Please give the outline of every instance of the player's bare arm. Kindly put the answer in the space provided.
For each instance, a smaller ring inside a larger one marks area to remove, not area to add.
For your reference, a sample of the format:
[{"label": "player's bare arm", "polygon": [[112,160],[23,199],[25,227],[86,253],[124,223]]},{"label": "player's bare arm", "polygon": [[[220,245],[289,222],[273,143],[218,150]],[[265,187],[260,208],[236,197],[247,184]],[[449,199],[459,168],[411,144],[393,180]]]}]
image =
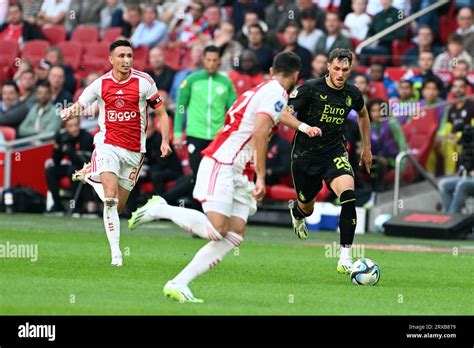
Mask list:
[{"label": "player's bare arm", "polygon": [[360,159],[359,164],[360,165],[364,164],[365,168],[369,174],[370,172],[372,161],[371,145],[370,134],[370,121],[368,111],[365,105],[363,109],[358,112],[359,119],[358,124],[359,122],[359,127],[363,141],[363,148]]},{"label": "player's bare arm", "polygon": [[318,127],[312,127],[305,123],[300,121],[292,115],[291,109],[292,108],[288,107],[283,111],[281,119],[281,123],[293,129],[298,130],[308,135],[309,137],[322,136],[322,130]]},{"label": "player's bare arm", "polygon": [[70,119],[82,116],[83,107],[80,103],[76,102],[71,106],[62,110],[60,114],[60,115],[64,122]]},{"label": "player's bare arm", "polygon": [[268,140],[270,131],[273,126],[273,120],[268,115],[259,113],[257,114],[252,138],[254,155],[256,179],[255,188],[253,194],[256,200],[258,201],[262,200],[265,195],[266,156],[268,147]]},{"label": "player's bare arm", "polygon": [[160,106],[155,109],[156,116],[159,117],[160,123],[160,127],[162,138],[162,142],[160,148],[162,154],[161,157],[165,157],[169,156],[172,152],[172,151],[169,144],[169,117],[164,106],[164,104],[161,104]]}]

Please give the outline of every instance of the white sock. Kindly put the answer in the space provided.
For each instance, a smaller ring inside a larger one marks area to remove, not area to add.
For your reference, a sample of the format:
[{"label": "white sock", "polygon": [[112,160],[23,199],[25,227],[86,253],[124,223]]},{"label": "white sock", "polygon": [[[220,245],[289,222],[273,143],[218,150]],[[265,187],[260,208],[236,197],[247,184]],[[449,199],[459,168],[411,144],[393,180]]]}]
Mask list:
[{"label": "white sock", "polygon": [[194,233],[200,237],[206,239],[213,241],[217,241],[223,238],[221,234],[216,230],[210,222],[205,214],[194,209],[173,206],[165,204],[156,204],[146,211],[144,218],[150,219],[149,221],[157,219],[169,219],[189,233]]},{"label": "white sock", "polygon": [[226,236],[221,241],[212,241],[208,243],[199,250],[191,261],[172,281],[173,282],[180,285],[187,286],[191,281],[211,269],[219,263],[220,263],[226,254],[231,251],[234,247],[238,247],[243,240],[241,236],[234,232],[228,232]]},{"label": "white sock", "polygon": [[341,245],[340,252],[340,260],[351,259],[351,248],[349,247],[342,247]]},{"label": "white sock", "polygon": [[100,181],[100,177],[97,175],[90,174],[86,176],[86,180],[85,180],[88,184],[92,186],[95,191],[98,195],[102,202],[105,202],[105,196],[103,187],[101,182]]},{"label": "white sock", "polygon": [[104,201],[104,207],[103,216],[104,224],[108,240],[110,245],[112,256],[113,257],[121,254],[119,243],[120,241],[120,222],[117,208],[119,200],[116,198],[106,198]]}]

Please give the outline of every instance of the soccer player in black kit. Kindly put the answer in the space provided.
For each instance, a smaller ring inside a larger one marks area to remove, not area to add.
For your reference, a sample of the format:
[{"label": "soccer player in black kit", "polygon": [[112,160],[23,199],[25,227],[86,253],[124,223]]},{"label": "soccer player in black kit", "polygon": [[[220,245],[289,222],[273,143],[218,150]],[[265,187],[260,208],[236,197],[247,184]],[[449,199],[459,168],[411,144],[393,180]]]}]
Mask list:
[{"label": "soccer player in black kit", "polygon": [[[338,273],[349,274],[352,269],[352,261],[350,249],[353,242],[357,220],[356,217],[353,170],[348,160],[344,135],[345,120],[352,108],[359,114],[359,126],[364,145],[359,165],[364,164],[369,174],[372,161],[370,138],[370,124],[368,112],[361,92],[354,85],[345,84],[351,73],[352,55],[350,50],[337,48],[330,53],[328,63],[328,74],[323,78],[308,80],[291,93],[288,102],[289,111],[296,115],[298,120],[289,120],[288,115],[282,118],[282,122],[298,130],[293,139],[291,158],[291,171],[297,198],[290,210],[294,232],[301,239],[306,239],[309,235],[304,219],[313,213],[315,198],[322,187],[323,180],[339,198],[342,208],[339,222],[341,251],[337,267]],[[317,136],[309,136],[315,132]]]}]

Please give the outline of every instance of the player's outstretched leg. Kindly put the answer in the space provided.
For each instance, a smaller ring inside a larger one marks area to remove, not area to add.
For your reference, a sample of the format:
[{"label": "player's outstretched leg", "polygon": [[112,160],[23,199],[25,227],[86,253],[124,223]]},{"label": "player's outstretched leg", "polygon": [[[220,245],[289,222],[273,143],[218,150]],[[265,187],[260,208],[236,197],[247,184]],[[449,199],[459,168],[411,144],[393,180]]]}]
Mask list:
[{"label": "player's outstretched leg", "polygon": [[299,205],[298,201],[293,201],[290,207],[290,215],[291,215],[294,232],[299,239],[308,239],[308,230],[305,222],[305,218],[311,215],[313,213],[306,213]]},{"label": "player's outstretched leg", "polygon": [[355,194],[353,189],[349,189],[342,192],[340,196],[341,207],[342,206],[339,224],[340,234],[340,244],[341,246],[340,255],[337,267],[337,271],[342,274],[349,274],[352,270],[352,264],[351,248],[354,238],[357,221],[355,202]]},{"label": "player's outstretched leg", "polygon": [[142,207],[137,209],[129,220],[129,229],[132,230],[141,225],[147,222],[160,219],[167,219],[172,221],[187,232],[189,233],[193,233],[204,239],[215,241],[221,240],[222,236],[214,227],[205,214],[196,210],[187,208],[168,205],[166,201],[161,196],[154,196]]},{"label": "player's outstretched leg", "polygon": [[98,195],[102,202],[104,202],[105,196],[103,187],[100,181],[100,176],[96,173],[92,173],[92,167],[91,163],[85,163],[82,169],[76,171],[72,175],[72,181],[77,181],[75,182],[81,181],[88,184],[92,186],[95,191]]}]

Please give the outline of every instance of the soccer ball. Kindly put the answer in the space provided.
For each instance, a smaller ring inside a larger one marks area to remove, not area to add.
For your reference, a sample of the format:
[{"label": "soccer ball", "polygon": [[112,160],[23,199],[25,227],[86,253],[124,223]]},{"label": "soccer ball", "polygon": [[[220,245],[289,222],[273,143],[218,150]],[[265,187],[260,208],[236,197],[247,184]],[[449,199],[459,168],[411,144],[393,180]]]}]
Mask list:
[{"label": "soccer ball", "polygon": [[358,259],[354,264],[351,272],[350,277],[352,283],[358,285],[374,285],[378,283],[380,279],[380,269],[377,264],[373,261],[369,259]]}]

